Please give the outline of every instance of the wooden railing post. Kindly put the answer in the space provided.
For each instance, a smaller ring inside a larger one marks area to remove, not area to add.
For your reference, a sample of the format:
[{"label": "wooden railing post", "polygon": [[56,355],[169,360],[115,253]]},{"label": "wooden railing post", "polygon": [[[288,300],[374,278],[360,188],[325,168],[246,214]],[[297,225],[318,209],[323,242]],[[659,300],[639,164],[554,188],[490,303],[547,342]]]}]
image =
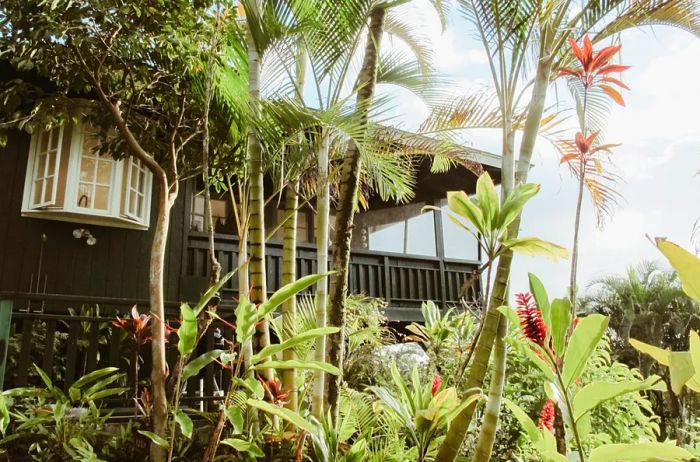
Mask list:
[{"label": "wooden railing post", "polygon": [[391,301],[391,272],[389,264],[389,257],[384,255],[383,260],[384,280],[385,292],[383,295],[387,306],[389,306]]},{"label": "wooden railing post", "polygon": [[13,304],[11,300],[0,300],[0,390],[3,390],[4,380],[9,344],[11,328],[12,308]]}]

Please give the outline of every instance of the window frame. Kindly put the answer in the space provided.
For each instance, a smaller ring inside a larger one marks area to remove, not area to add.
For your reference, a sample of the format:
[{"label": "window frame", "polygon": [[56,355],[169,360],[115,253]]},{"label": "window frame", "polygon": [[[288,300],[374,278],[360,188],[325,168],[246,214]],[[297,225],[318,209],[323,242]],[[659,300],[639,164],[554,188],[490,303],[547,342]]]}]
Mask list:
[{"label": "window frame", "polygon": [[[28,165],[25,180],[24,201],[23,206],[30,210],[45,210],[52,207],[56,207],[60,168],[62,158],[64,127],[55,127],[48,131],[44,131],[34,134],[31,138]],[[50,147],[51,143],[51,133],[58,128],[59,133],[54,162],[54,170],[52,175],[42,177],[43,184],[41,198],[45,198],[45,190],[47,178],[53,178],[52,191],[51,197],[49,201],[42,201],[38,203],[34,203],[34,185],[38,181],[39,153],[41,141],[41,135],[47,133],[49,138],[47,144],[47,153],[51,151]]]},{"label": "window frame", "polygon": [[[86,124],[80,121],[72,126],[69,146],[64,150],[64,126],[55,128],[60,128],[53,187],[52,203],[41,205],[32,204],[33,190],[39,158],[38,151],[41,138],[46,131],[32,133],[29,148],[22,206],[22,216],[124,228],[146,230],[150,227],[150,212],[153,189],[153,175],[146,167],[138,167],[144,175],[142,197],[143,201],[142,218],[128,212],[130,185],[124,182],[130,179],[132,166],[136,160],[131,156],[116,160],[110,158],[112,169],[109,187],[108,207],[106,210],[92,207],[79,207],[77,203],[80,183],[80,170],[83,159],[86,137],[90,134]],[[60,183],[63,190],[63,206],[56,205]],[[68,159],[63,176],[61,176],[61,158],[67,155]],[[94,189],[102,183],[97,183],[97,169],[91,185]]]}]

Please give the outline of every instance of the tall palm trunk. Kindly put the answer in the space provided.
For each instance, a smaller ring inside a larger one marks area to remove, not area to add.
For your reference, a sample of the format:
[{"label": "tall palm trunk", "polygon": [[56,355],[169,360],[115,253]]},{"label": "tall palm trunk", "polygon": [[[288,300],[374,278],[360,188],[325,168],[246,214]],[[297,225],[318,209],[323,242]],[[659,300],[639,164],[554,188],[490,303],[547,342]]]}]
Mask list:
[{"label": "tall palm trunk", "polygon": [[[328,271],[330,202],[328,171],[329,163],[329,135],[324,128],[321,135],[321,142],[317,152],[318,174],[316,229],[317,263],[317,273],[323,273]],[[316,328],[326,327],[327,317],[328,284],[326,277],[316,283],[315,302]],[[324,404],[325,374],[319,370],[314,373],[312,400],[312,413],[318,420],[324,416]],[[315,341],[315,360],[322,362],[325,361],[326,351],[326,338],[322,336]]]},{"label": "tall palm trunk", "polygon": [[475,452],[474,459],[481,462],[488,462],[492,454],[493,447],[495,440],[501,405],[504,386],[506,378],[506,363],[507,357],[505,345],[505,337],[507,333],[508,319],[501,315],[494,350],[494,365],[488,397],[488,400],[484,410],[484,414],[481,428]]},{"label": "tall palm trunk", "polygon": [[[476,344],[471,367],[467,379],[466,388],[483,386],[500,318],[498,307],[506,303],[508,283],[513,256],[511,252],[504,252],[499,258],[492,292],[488,308],[483,320],[481,332]],[[530,164],[544,109],[552,65],[549,50],[545,49],[541,55],[547,57],[539,59],[531,99],[526,117],[517,165],[514,185],[526,183],[529,172]],[[476,405],[469,406],[454,419],[436,458],[436,462],[453,462],[457,456],[468,430]],[[517,238],[519,231],[521,217],[518,217],[509,228],[509,238]]]},{"label": "tall palm trunk", "polygon": [[[250,185],[249,208],[249,259],[250,299],[253,304],[259,304],[264,302],[267,296],[265,250],[264,195],[262,149],[256,131],[251,120],[248,130],[247,141],[247,161]],[[259,112],[260,88],[260,72],[261,66],[260,57],[255,43],[249,28],[247,35],[249,78],[249,91],[251,110],[254,116]],[[270,344],[268,320],[264,319],[257,324],[257,342],[260,349]],[[272,370],[266,369],[260,372],[268,380],[272,378]]]},{"label": "tall palm trunk", "polygon": [[[355,142],[351,140],[345,155],[341,169],[340,188],[333,243],[332,268],[336,273],[331,277],[330,290],[329,321],[331,326],[340,327],[340,332],[328,337],[328,361],[342,371],[344,351],[344,329],[346,321],[345,299],[347,294],[350,251],[354,213],[358,195],[361,160],[359,148]],[[377,6],[371,10],[367,42],[363,62],[356,85],[357,91],[356,103],[362,125],[366,128],[367,123],[376,85],[379,51],[384,27],[386,12],[385,7]],[[328,381],[326,392],[327,404],[335,421],[337,421],[339,395],[342,378],[342,374]]]},{"label": "tall palm trunk", "polygon": [[[286,220],[283,227],[282,285],[293,283],[296,279],[296,257],[298,209],[298,180],[286,186],[285,191],[284,207],[285,211],[284,215]],[[290,393],[285,407],[295,411],[298,409],[297,374],[296,369],[284,369],[282,375],[282,387]],[[282,306],[282,331],[284,341],[288,333],[293,331],[296,314],[296,297],[290,297]],[[289,348],[283,351],[283,357],[284,361],[297,359],[294,349]]]}]

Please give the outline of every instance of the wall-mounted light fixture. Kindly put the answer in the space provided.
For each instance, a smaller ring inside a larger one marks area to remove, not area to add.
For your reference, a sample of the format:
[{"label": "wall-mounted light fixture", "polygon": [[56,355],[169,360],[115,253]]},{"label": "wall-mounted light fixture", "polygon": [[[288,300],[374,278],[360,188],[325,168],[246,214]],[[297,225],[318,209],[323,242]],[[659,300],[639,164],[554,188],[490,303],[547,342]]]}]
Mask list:
[{"label": "wall-mounted light fixture", "polygon": [[96,244],[97,240],[91,233],[88,229],[80,228],[73,230],[73,238],[80,239],[85,238],[87,246],[92,246]]}]

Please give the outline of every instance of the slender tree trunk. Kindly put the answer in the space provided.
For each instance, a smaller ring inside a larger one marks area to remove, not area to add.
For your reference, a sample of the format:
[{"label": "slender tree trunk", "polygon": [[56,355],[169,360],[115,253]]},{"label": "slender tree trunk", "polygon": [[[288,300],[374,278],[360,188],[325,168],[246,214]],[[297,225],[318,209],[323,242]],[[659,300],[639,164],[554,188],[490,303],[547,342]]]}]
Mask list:
[{"label": "slender tree trunk", "polygon": [[[250,299],[253,304],[262,304],[266,299],[267,293],[266,278],[265,245],[264,199],[262,149],[255,129],[252,123],[248,129],[247,142],[247,158],[250,187],[249,255]],[[247,34],[249,74],[249,85],[250,103],[254,114],[259,113],[260,85],[260,58],[250,30]],[[257,325],[257,342],[259,349],[269,345],[270,341],[268,319],[263,319]],[[260,372],[267,380],[272,379],[272,370],[266,369]]]},{"label": "slender tree trunk", "polygon": [[507,354],[505,344],[505,337],[507,334],[508,320],[503,316],[501,316],[495,341],[494,356],[494,366],[488,398],[484,411],[481,428],[475,452],[474,460],[482,462],[488,462],[491,458],[493,447],[495,441],[504,387],[506,379],[506,364]]},{"label": "slender tree trunk", "polygon": [[[156,435],[165,438],[167,429],[168,407],[166,392],[166,380],[168,368],[165,353],[165,316],[163,279],[167,238],[168,233],[171,207],[175,198],[170,191],[166,174],[156,176],[158,187],[158,203],[156,223],[151,249],[149,287],[152,319],[151,321],[152,351],[151,390],[153,396],[152,417],[152,430]],[[150,461],[161,462],[165,460],[167,455],[166,449],[152,443],[150,447]]]},{"label": "slender tree trunk", "polygon": [[[285,187],[285,215],[286,219],[283,229],[282,286],[296,281],[296,260],[298,205],[298,180]],[[294,411],[298,410],[297,369],[285,369],[282,373],[282,387],[289,392],[288,400],[285,406]],[[290,297],[282,306],[282,340],[286,340],[288,333],[293,332],[296,313],[296,297]],[[283,351],[283,357],[284,361],[297,359],[293,347]]]},{"label": "slender tree trunk", "polygon": [[581,169],[579,176],[577,201],[576,205],[575,214],[574,233],[572,246],[571,265],[569,287],[572,309],[572,320],[575,319],[576,307],[577,265],[578,267],[578,255],[579,235],[582,207],[582,203],[585,186],[585,164],[583,158],[580,163]]},{"label": "slender tree trunk", "polygon": [[[329,321],[331,326],[340,327],[340,332],[328,337],[328,361],[342,371],[344,356],[344,329],[346,322],[345,300],[348,287],[348,274],[353,221],[359,186],[361,159],[359,148],[351,139],[341,167],[340,188],[333,243],[332,268],[336,272],[331,279],[329,295]],[[356,105],[362,123],[366,130],[370,107],[372,103],[376,84],[378,59],[386,13],[385,8],[378,6],[371,11],[367,42],[362,67],[358,76]],[[343,374],[328,381],[327,390],[327,404],[335,421],[337,422],[339,394]]]},{"label": "slender tree trunk", "polygon": [[[329,182],[328,176],[329,158],[329,136],[324,128],[321,137],[321,142],[317,152],[318,173],[316,231],[317,261],[317,269],[318,273],[328,272],[330,205]],[[316,283],[315,302],[316,328],[326,327],[327,317],[328,283],[326,277]],[[311,407],[313,415],[320,420],[324,414],[324,404],[325,374],[321,371],[315,371],[314,375]],[[326,351],[326,339],[324,335],[315,341],[315,361],[325,361]]]}]

